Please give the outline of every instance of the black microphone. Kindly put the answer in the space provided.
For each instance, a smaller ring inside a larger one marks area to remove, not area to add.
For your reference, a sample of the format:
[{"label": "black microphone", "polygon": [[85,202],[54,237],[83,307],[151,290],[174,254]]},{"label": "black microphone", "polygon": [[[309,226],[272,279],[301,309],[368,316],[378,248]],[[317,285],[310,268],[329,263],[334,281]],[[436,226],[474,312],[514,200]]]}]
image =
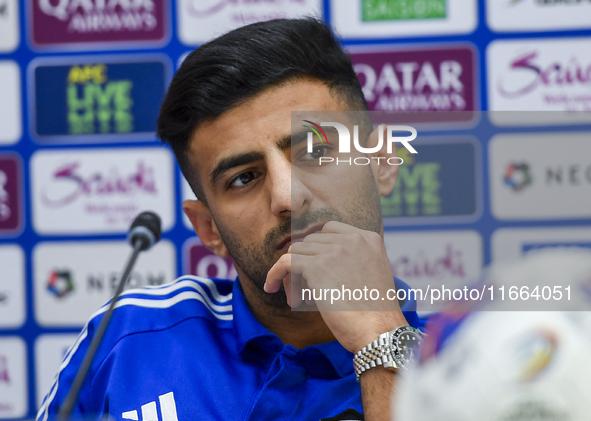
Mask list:
[{"label": "black microphone", "polygon": [[155,243],[159,241],[161,234],[161,222],[159,216],[152,212],[146,211],[138,215],[132,223],[127,238],[131,245],[134,246],[137,240],[142,242],[140,251],[149,250]]},{"label": "black microphone", "polygon": [[133,251],[126,265],[115,294],[112,299],[108,310],[106,311],[86,353],[83,361],[75,377],[70,390],[58,414],[58,419],[64,421],[68,420],[75,404],[80,390],[108,324],[116,303],[124,288],[139,253],[152,247],[155,243],[159,241],[161,234],[161,221],[158,215],[152,212],[147,211],[141,213],[135,218],[130,227],[127,237],[133,248]]}]

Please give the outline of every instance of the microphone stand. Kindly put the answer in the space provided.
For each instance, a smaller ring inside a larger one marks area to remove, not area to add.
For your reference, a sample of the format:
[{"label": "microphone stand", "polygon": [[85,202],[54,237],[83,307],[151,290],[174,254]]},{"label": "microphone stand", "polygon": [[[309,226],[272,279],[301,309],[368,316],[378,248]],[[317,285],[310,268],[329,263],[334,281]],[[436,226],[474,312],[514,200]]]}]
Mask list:
[{"label": "microphone stand", "polygon": [[141,239],[136,239],[133,245],[134,249],[125,267],[125,270],[118,285],[116,292],[111,301],[108,309],[105,313],[86,353],[83,361],[76,375],[69,392],[58,414],[58,419],[62,421],[67,421],[71,414],[81,388],[99,345],[112,315],[115,305],[119,298],[130,275],[132,269],[139,254],[142,249],[143,243]]}]

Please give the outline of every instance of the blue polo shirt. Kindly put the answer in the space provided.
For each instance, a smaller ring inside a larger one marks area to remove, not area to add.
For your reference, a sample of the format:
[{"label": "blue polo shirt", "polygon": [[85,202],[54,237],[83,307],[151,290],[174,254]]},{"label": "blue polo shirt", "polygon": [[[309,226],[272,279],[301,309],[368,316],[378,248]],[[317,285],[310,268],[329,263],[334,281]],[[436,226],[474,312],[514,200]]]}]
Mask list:
[{"label": "blue polo shirt", "polygon": [[[105,335],[81,390],[74,414],[100,417],[108,414],[115,420],[160,421],[296,419],[300,420],[343,419],[356,419],[356,412],[362,413],[360,390],[353,371],[352,354],[335,341],[306,347],[300,350],[290,345],[284,345],[280,339],[261,325],[250,310],[238,281],[212,279],[192,276],[184,276],[167,285],[126,291],[119,300]],[[68,392],[93,335],[106,309],[106,304],[91,319],[65,356],[55,380],[39,411],[37,419],[43,421],[55,417]],[[402,306],[406,319],[416,328],[420,323],[415,311],[416,303],[409,301]],[[407,289],[405,284],[396,279],[396,287]]]}]

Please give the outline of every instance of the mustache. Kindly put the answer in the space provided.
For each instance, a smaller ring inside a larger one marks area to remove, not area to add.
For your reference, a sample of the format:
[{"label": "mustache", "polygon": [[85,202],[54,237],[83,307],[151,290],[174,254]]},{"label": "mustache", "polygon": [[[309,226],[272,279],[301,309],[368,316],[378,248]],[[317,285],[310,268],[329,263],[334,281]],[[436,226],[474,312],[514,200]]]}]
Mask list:
[{"label": "mustache", "polygon": [[286,236],[291,235],[292,230],[297,232],[300,231],[304,231],[309,227],[331,221],[343,222],[343,219],[340,214],[332,209],[320,209],[316,210],[308,210],[296,217],[292,217],[283,221],[279,226],[273,228],[267,232],[264,243],[266,248],[269,250],[275,250],[278,243],[286,237]]}]

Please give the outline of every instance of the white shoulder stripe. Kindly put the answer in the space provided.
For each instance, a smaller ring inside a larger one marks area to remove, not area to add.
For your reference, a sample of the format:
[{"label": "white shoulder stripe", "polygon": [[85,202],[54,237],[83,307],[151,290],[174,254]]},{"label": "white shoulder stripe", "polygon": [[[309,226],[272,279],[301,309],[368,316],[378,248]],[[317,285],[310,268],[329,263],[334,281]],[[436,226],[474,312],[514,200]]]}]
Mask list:
[{"label": "white shoulder stripe", "polygon": [[[195,299],[204,303],[214,316],[221,320],[232,320],[232,314],[218,314],[215,312],[224,313],[232,312],[232,304],[222,306],[212,303],[207,295],[203,296],[201,293],[192,291],[185,291],[165,300],[156,300],[141,298],[120,298],[116,303],[115,308],[131,305],[148,308],[168,308],[184,300]],[[105,306],[91,316],[91,319],[103,313],[108,309]]]},{"label": "white shoulder stripe", "polygon": [[[210,298],[201,285],[191,281],[186,281],[178,283],[179,287],[171,291],[179,290],[185,287],[189,287],[197,293],[201,294],[208,308],[212,309],[219,312],[226,312],[231,311],[231,305],[227,305],[223,306],[213,303]],[[145,291],[141,289],[130,290],[121,296],[119,301],[116,306],[117,308],[120,302],[128,296],[136,294],[146,296],[144,297],[135,297],[139,299],[168,302],[174,296],[164,300],[157,300],[149,297],[154,296],[169,295],[167,294],[162,294],[152,290]],[[223,303],[231,300],[232,295],[231,293],[225,296],[219,296],[218,302]],[[109,303],[105,303],[101,309],[109,306]],[[177,294],[178,295],[193,291],[185,291]]]},{"label": "white shoulder stripe", "polygon": [[132,289],[124,291],[123,295],[121,296],[133,294],[154,295],[166,295],[179,289],[188,287],[195,289],[201,288],[200,283],[208,287],[210,294],[214,299],[220,303],[226,302],[232,300],[232,293],[224,295],[220,294],[214,281],[208,278],[200,277],[189,275],[185,275],[168,284],[156,286],[151,286],[138,289]]},{"label": "white shoulder stripe", "polygon": [[[82,341],[86,338],[87,334],[87,323],[75,342],[67,353],[65,358],[59,368],[58,372],[55,377],[54,383],[50,390],[50,394],[46,397],[45,401],[45,405],[40,408],[37,416],[37,420],[42,421],[46,421],[48,414],[48,409],[49,405],[55,396],[59,383],[59,376],[64,368],[67,367],[70,362],[72,357]],[[44,411],[45,413],[42,420],[39,418]]]},{"label": "white shoulder stripe", "polygon": [[[206,293],[203,297],[200,292],[204,292],[202,288],[195,288],[195,283],[187,281],[196,291],[186,291],[164,300],[160,300],[136,298],[120,298],[114,308],[130,305],[149,308],[169,308],[182,301],[193,299],[197,300],[203,303],[215,317],[221,320],[233,320],[233,314],[217,314],[216,312],[232,312],[232,305],[220,306],[212,303]],[[44,403],[39,409],[36,420],[41,421],[46,421],[48,417],[48,409],[57,392],[59,384],[59,377],[61,373],[69,364],[73,356],[83,340],[87,337],[88,327],[87,322],[74,344],[67,353],[65,358],[60,366],[50,391]],[[216,301],[224,302],[231,299],[232,294],[224,296],[219,294],[215,285],[212,281],[206,278],[198,278],[199,281],[207,279],[213,284],[213,289],[220,299]],[[160,291],[170,288],[167,292],[158,295],[165,295],[177,289],[187,286],[188,285],[178,286],[185,283],[182,281],[161,289]],[[108,307],[105,305],[91,316],[91,320],[106,311]],[[125,293],[130,293],[134,291],[145,293],[147,291],[141,290],[129,290]],[[215,297],[214,293],[210,286],[210,290]]]}]

